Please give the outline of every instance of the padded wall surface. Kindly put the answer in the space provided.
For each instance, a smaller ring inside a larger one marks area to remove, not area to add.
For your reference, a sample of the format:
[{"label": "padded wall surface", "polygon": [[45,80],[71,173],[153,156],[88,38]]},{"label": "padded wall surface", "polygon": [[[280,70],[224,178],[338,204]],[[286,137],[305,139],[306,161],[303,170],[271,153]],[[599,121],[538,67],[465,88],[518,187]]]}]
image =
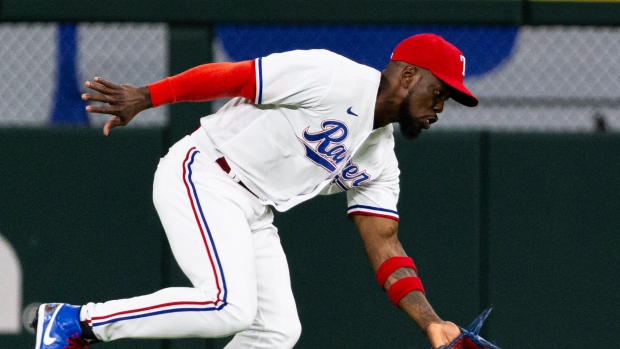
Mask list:
[{"label": "padded wall surface", "polygon": [[[613,134],[551,134],[463,133],[432,131],[413,142],[397,139],[396,149],[401,169],[400,240],[418,266],[429,299],[441,317],[465,326],[488,304],[495,308],[488,321],[487,336],[504,348],[571,347],[620,347],[615,331],[620,325],[617,314],[620,262],[620,136]],[[172,259],[150,197],[153,176],[164,142],[161,129],[115,130],[109,138],[102,137],[97,129],[0,129],[0,234],[14,247],[23,271],[23,307],[33,302],[54,301],[81,303],[147,294],[165,286],[188,285]],[[314,199],[275,217],[289,262],[292,283],[304,331],[297,348],[428,348],[426,339],[406,315],[392,306],[375,281],[356,228],[346,218],[346,197],[342,194]],[[120,341],[97,347],[121,349],[128,348],[192,349],[223,348],[227,339],[194,340]],[[21,335],[0,335],[0,347],[27,348],[34,344],[34,337],[23,330]]]},{"label": "padded wall surface", "polygon": [[490,299],[495,308],[491,318],[490,336],[507,348],[533,348],[620,347],[618,336],[620,300],[618,296],[620,264],[620,139],[619,135],[575,134],[492,134],[489,145],[489,203]]},{"label": "padded wall surface", "polygon": [[[49,129],[0,129],[0,232],[15,249],[21,264],[23,276],[23,307],[34,302],[66,302],[75,304],[136,296],[156,291],[161,285],[161,261],[163,233],[151,199],[152,177],[161,152],[161,129],[145,130],[116,130],[106,139],[99,130],[53,128]],[[34,348],[35,337],[22,330],[22,335],[0,336],[0,348]],[[100,348],[160,348],[160,341],[121,341],[113,345],[104,343]]]}]

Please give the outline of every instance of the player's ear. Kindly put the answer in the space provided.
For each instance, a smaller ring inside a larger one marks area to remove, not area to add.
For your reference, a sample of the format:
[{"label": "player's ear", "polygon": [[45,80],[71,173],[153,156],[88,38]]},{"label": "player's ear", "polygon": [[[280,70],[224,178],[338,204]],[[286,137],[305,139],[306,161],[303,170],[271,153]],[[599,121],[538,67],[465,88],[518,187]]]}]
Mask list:
[{"label": "player's ear", "polygon": [[420,70],[418,67],[411,65],[406,64],[403,68],[401,74],[400,81],[403,88],[409,89],[412,85],[416,83],[420,76]]}]

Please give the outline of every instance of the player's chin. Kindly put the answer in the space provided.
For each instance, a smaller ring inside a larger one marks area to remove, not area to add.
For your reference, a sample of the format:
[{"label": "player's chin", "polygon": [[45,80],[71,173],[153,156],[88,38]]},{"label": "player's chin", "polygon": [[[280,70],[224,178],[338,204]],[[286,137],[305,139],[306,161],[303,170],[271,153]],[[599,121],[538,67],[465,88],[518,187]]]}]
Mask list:
[{"label": "player's chin", "polygon": [[419,136],[424,126],[430,126],[427,119],[423,117],[416,117],[403,105],[400,110],[398,116],[398,122],[401,134],[408,140],[413,140]]},{"label": "player's chin", "polygon": [[402,123],[404,122],[399,122],[400,133],[401,133],[403,137],[409,140],[411,140],[415,139],[419,136],[422,131],[422,127],[417,123],[413,122],[409,123],[410,122]]}]

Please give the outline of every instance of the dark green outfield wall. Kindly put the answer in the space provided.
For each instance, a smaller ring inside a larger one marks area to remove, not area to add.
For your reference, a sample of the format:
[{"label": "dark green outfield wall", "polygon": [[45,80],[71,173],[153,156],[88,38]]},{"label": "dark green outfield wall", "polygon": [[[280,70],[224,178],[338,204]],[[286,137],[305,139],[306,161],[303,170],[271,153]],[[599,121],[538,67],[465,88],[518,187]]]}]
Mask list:
[{"label": "dark green outfield wall", "polygon": [[[620,340],[617,335],[620,328],[620,298],[618,293],[620,282],[620,135],[556,135],[517,134],[513,135],[491,135],[489,142],[489,197],[488,201],[489,261],[489,302],[497,307],[490,331],[507,348],[620,348]],[[522,344],[523,333],[533,334],[532,339]],[[522,333],[508,330],[517,327]]]},{"label": "dark green outfield wall", "polygon": [[[447,133],[434,131],[413,142],[396,142],[402,176],[400,237],[406,249],[416,260],[429,298],[441,316],[466,326],[487,304],[495,306],[486,333],[505,348],[580,347],[620,347],[617,337],[620,273],[620,135],[566,134]],[[171,257],[151,200],[151,182],[167,136],[162,129],[125,129],[103,138],[99,130],[77,129],[0,130],[0,231],[18,252],[24,275],[24,306],[32,302],[59,301],[82,303],[150,293],[166,285],[187,285]],[[408,317],[393,307],[376,284],[354,225],[346,219],[346,196],[319,197],[275,217],[291,269],[293,287],[304,329],[298,348],[428,348],[428,344]],[[107,348],[203,349],[224,347],[225,340],[121,341],[96,347]],[[17,336],[0,336],[0,348],[31,348],[35,338],[26,332]]]},{"label": "dark green outfield wall", "polygon": [[[161,258],[164,235],[154,208],[150,201],[153,174],[162,150],[161,130],[123,130],[105,139],[99,130],[75,129],[43,129],[0,129],[0,231],[14,247],[22,265],[24,284],[24,306],[33,302],[67,302],[79,304],[153,292],[162,286]],[[0,336],[0,348],[34,348],[34,335]],[[157,341],[125,342],[121,347],[159,349]]]}]

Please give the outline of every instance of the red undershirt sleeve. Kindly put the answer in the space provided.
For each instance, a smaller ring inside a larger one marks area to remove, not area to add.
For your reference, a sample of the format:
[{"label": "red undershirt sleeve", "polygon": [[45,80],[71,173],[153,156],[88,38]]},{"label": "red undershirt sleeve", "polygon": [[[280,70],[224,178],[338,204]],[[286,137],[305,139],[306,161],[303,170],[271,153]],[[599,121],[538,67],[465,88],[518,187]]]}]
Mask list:
[{"label": "red undershirt sleeve", "polygon": [[185,101],[205,101],[228,97],[243,97],[250,100],[254,100],[256,92],[255,61],[249,60],[236,63],[225,62],[200,65],[177,75],[147,85],[150,92],[153,107]]}]

